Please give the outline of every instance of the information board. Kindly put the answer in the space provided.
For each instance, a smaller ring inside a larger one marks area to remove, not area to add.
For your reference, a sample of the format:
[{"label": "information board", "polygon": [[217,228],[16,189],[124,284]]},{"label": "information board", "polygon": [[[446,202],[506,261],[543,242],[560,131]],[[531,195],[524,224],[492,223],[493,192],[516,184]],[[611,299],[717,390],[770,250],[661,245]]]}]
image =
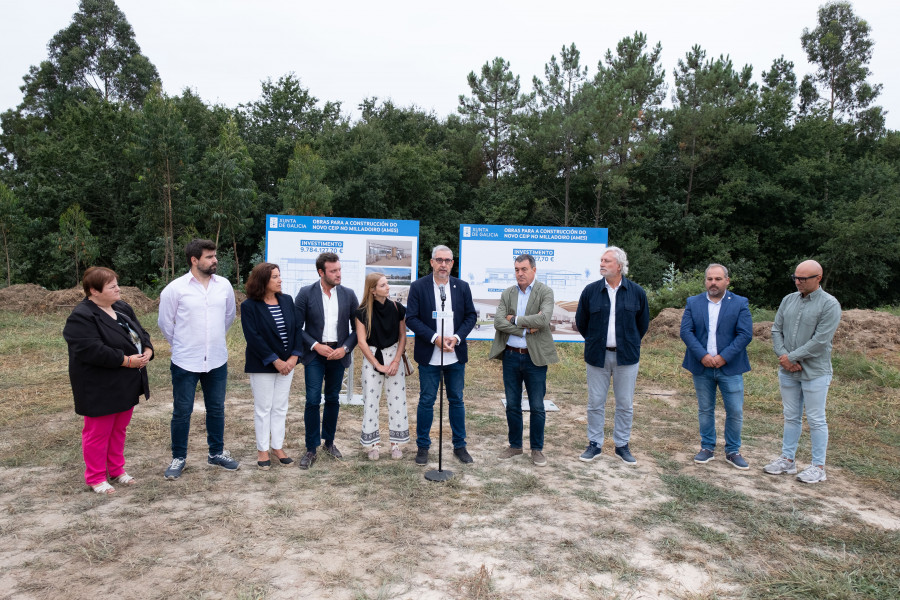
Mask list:
[{"label": "information board", "polygon": [[599,269],[600,258],[608,245],[608,228],[575,228],[462,224],[460,228],[459,275],[470,285],[478,316],[477,325],[467,339],[491,340],[494,336],[493,322],[501,294],[505,289],[515,284],[514,261],[519,254],[531,254],[536,260],[536,279],[551,287],[554,291],[555,306],[550,322],[555,341],[580,342],[584,339],[576,332],[574,318],[580,294],[587,284],[600,278]]},{"label": "information board", "polygon": [[362,298],[365,277],[369,272],[385,273],[391,288],[391,298],[406,305],[410,282],[417,277],[419,221],[396,221],[355,218],[340,218],[309,216],[266,215],[266,261],[278,264],[281,272],[283,292],[295,298],[301,287],[320,280],[314,263],[321,252],[333,252],[340,257],[342,272],[342,285],[353,289],[358,298]]}]

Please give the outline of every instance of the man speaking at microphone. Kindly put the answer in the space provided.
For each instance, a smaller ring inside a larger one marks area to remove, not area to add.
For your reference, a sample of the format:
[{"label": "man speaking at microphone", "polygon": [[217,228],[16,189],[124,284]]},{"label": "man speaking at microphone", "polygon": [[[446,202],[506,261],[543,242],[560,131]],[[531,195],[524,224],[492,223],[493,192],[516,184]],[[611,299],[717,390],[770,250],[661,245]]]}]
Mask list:
[{"label": "man speaking at microphone", "polygon": [[[454,255],[448,246],[439,245],[432,250],[431,261],[432,275],[419,278],[411,284],[407,303],[406,324],[415,334],[414,358],[419,367],[420,393],[417,411],[417,452],[415,464],[426,466],[431,443],[430,434],[440,379],[443,374],[449,409],[449,421],[452,432],[453,453],[463,463],[470,464],[474,461],[466,449],[465,418],[463,395],[467,350],[466,337],[475,325],[477,317],[469,285],[464,281],[450,276]],[[433,316],[435,312],[453,311],[453,318],[443,321]]]}]

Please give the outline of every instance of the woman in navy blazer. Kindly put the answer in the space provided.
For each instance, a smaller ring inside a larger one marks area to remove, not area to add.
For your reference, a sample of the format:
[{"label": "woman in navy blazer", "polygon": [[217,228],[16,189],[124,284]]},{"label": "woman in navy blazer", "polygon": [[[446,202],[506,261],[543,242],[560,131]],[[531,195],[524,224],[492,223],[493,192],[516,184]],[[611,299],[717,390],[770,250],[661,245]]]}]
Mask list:
[{"label": "woman in navy blazer", "polygon": [[284,453],[285,424],[291,384],[297,362],[302,353],[302,329],[291,297],[282,294],[280,270],[277,264],[263,262],[254,267],[247,281],[246,287],[247,299],[241,305],[241,324],[246,341],[245,362],[245,372],[250,374],[250,382],[254,397],[255,428],[259,469],[268,470],[271,464],[269,447],[281,465],[290,465],[294,461]]}]

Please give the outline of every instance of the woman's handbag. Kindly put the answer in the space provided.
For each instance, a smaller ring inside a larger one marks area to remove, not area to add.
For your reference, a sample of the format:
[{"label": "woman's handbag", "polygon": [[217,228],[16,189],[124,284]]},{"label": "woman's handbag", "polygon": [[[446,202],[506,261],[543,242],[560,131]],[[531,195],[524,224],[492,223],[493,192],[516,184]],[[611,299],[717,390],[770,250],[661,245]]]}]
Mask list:
[{"label": "woman's handbag", "polygon": [[413,374],[414,370],[407,356],[405,350],[401,357],[400,369],[403,375],[407,377]]}]

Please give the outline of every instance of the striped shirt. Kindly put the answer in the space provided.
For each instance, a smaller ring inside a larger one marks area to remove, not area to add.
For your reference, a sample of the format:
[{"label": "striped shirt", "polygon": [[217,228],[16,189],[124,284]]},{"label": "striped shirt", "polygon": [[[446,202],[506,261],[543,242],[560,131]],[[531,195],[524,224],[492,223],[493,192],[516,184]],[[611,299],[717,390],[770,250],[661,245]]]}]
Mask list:
[{"label": "striped shirt", "polygon": [[270,305],[266,304],[275,323],[277,331],[282,341],[285,350],[288,350],[288,337],[284,318],[280,304]]}]

